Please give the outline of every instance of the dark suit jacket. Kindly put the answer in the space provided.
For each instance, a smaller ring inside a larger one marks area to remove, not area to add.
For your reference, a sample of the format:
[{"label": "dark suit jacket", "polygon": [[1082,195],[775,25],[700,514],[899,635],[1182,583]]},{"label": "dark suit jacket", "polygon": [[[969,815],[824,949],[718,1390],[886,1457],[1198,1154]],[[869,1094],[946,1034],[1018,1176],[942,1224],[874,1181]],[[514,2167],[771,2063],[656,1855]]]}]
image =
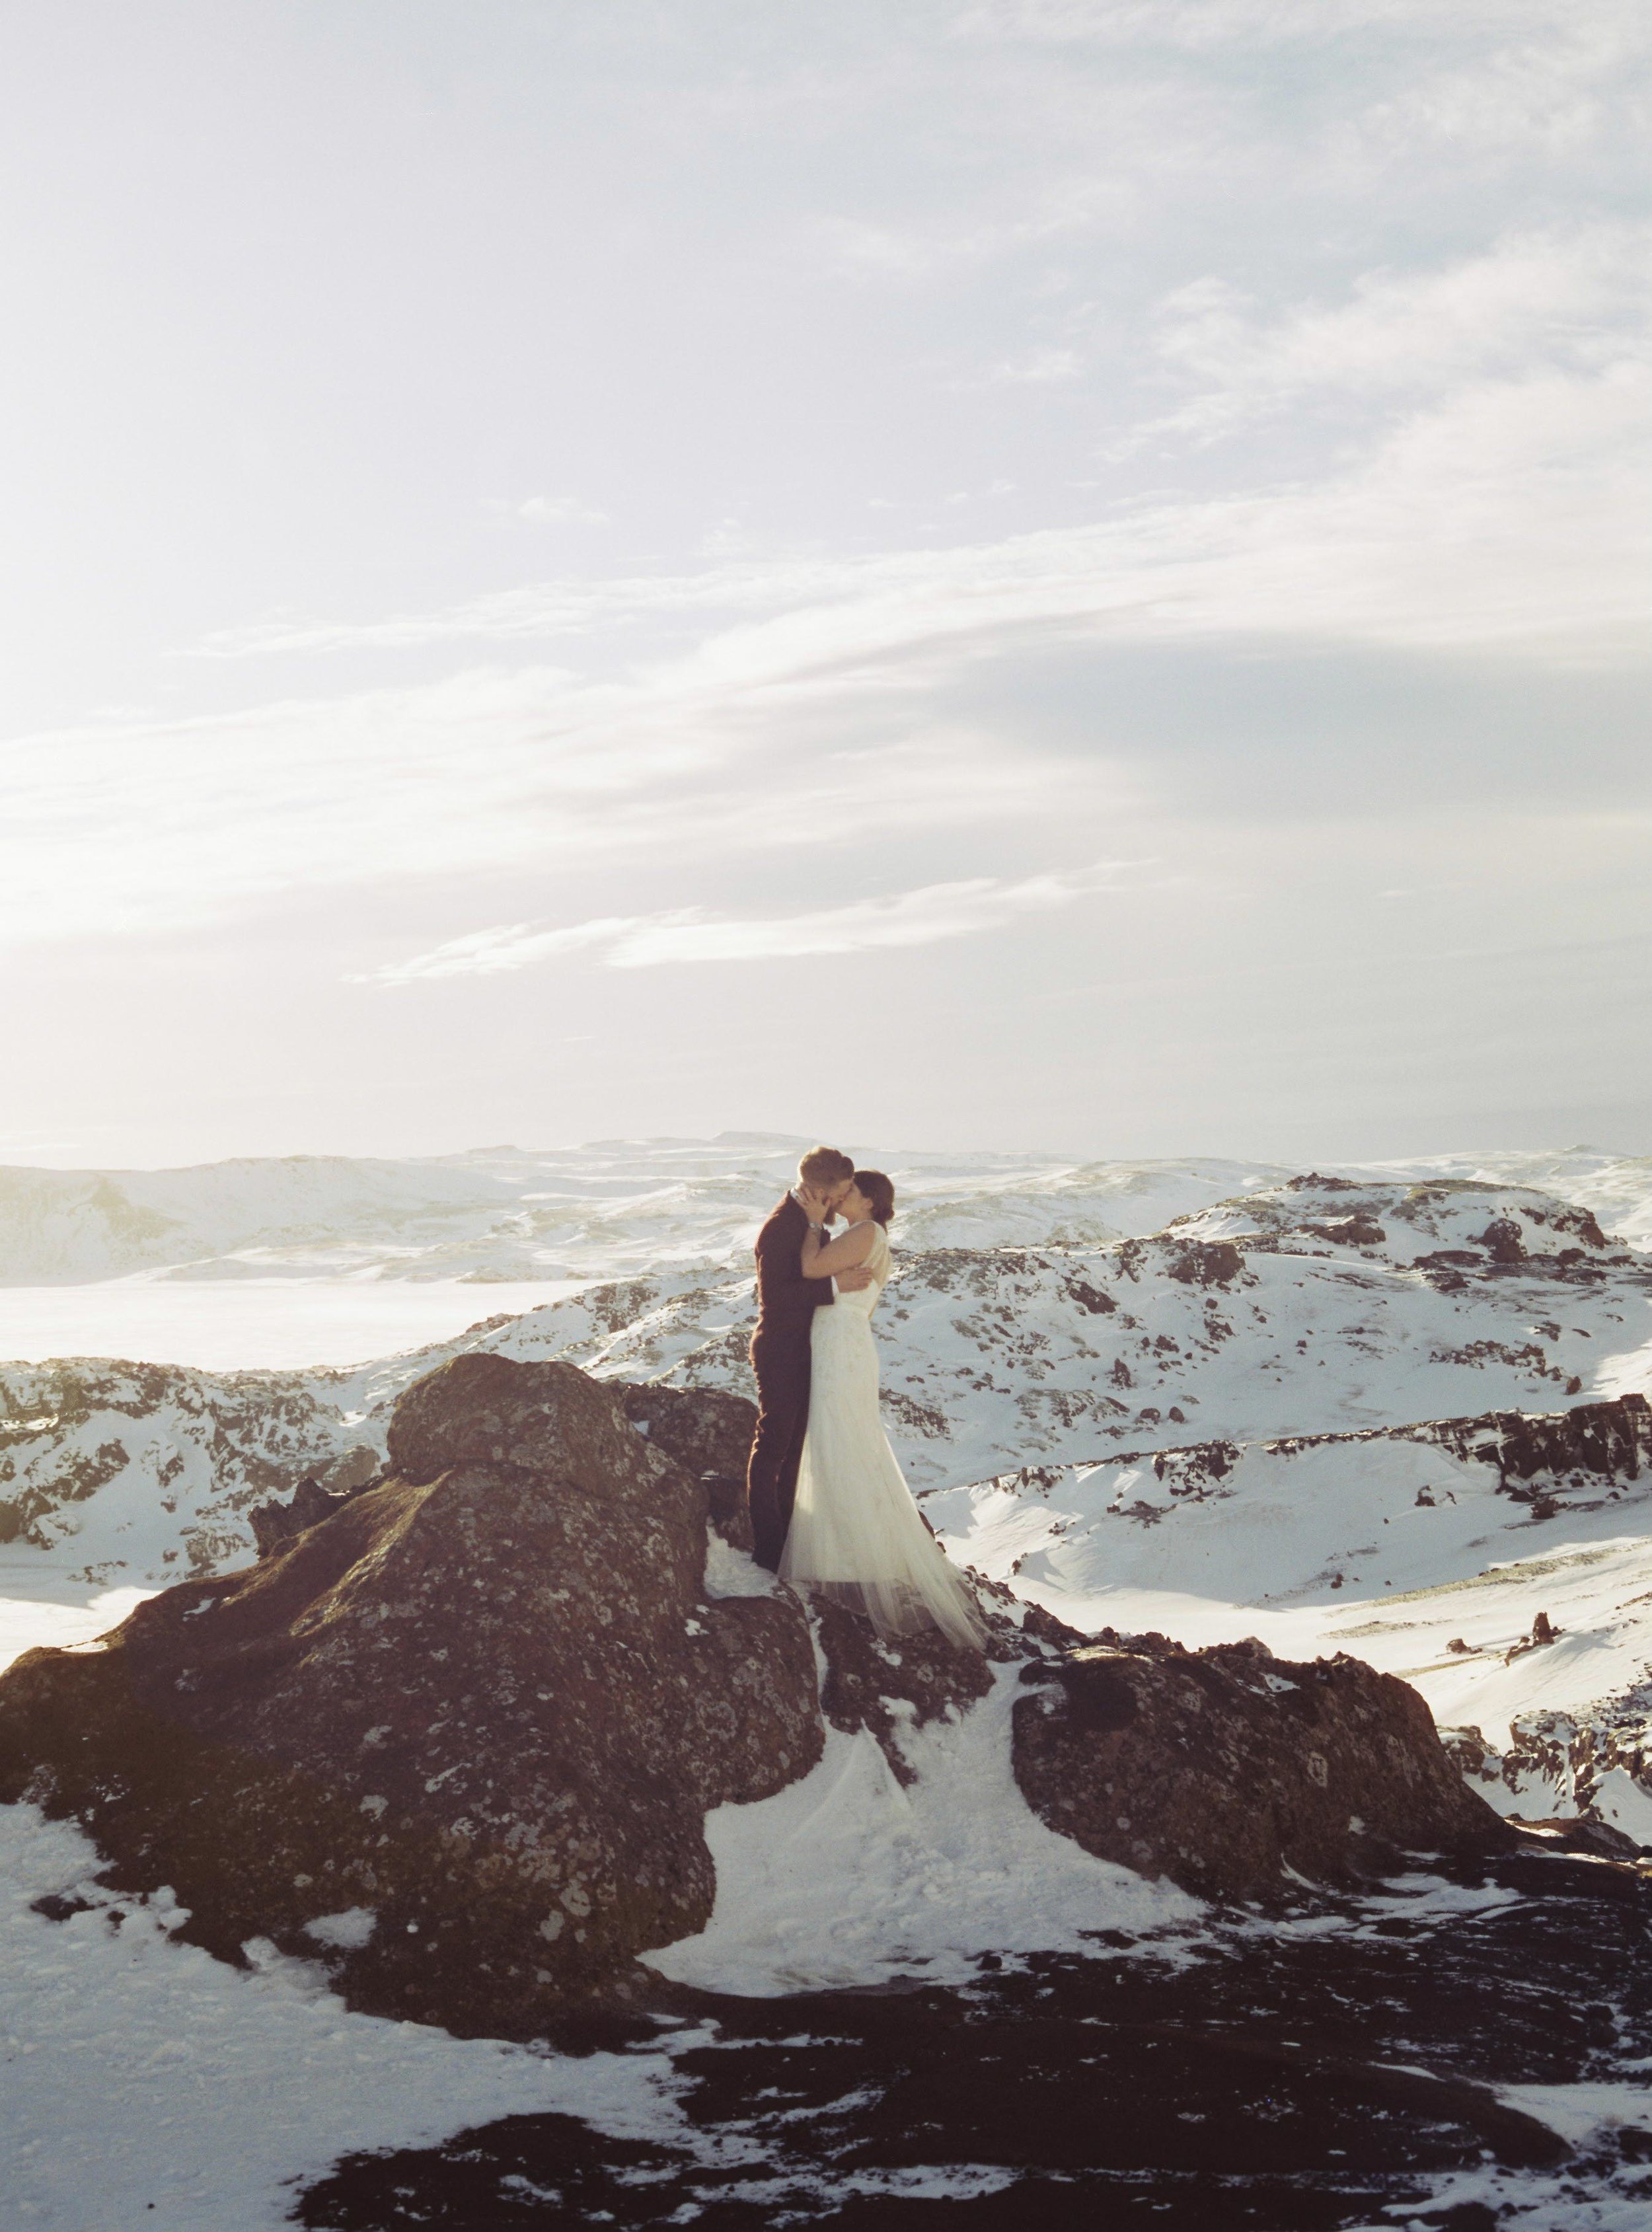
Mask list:
[{"label": "dark suit jacket", "polygon": [[809,1226],[806,1216],[790,1191],[772,1211],[760,1230],[755,1246],[759,1314],[755,1337],[790,1334],[806,1346],[814,1309],[835,1300],[830,1279],[805,1279],[800,1266],[801,1248]]}]

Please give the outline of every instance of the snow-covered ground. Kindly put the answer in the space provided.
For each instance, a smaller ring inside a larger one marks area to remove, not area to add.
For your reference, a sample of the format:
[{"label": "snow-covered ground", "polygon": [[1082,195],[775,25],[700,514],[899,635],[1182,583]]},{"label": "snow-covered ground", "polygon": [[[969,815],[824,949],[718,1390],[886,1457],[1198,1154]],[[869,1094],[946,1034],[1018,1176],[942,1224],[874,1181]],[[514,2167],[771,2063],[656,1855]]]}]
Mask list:
[{"label": "snow-covered ground", "polygon": [[824,1755],[808,1777],[758,1804],[720,1807],[708,1817],[706,1833],[719,1876],[715,1914],[704,1933],[648,1956],[650,1965],[681,1982],[758,1995],[876,1982],[901,1974],[953,1984],[969,1981],[976,1952],[1095,1951],[1096,1931],[1109,1928],[1137,1939],[1198,1919],[1199,1902],[1094,1857],[1046,1826],[1028,1807],[1011,1776],[1009,1727],[1020,1666],[999,1668],[993,1691],[960,1717],[905,1731],[901,1748],[918,1780],[903,1789],[872,1735],[829,1730]]},{"label": "snow-covered ground", "polygon": [[502,1282],[483,1286],[459,1280],[393,1280],[377,1277],[172,1281],[163,1274],[145,1273],[81,1285],[0,1286],[0,1359],[36,1362],[65,1356],[107,1357],[183,1366],[210,1372],[304,1370],[355,1364],[454,1339],[485,1315],[523,1313],[578,1290],[578,1281]]},{"label": "snow-covered ground", "polygon": [[[4,2146],[0,2223],[48,2232],[252,2232],[288,2223],[294,2188],[354,2147],[431,2144],[472,2122],[558,2109],[621,2135],[675,2134],[672,2068],[664,2054],[600,2054],[576,2059],[353,2014],[327,1989],[324,1972],[254,1944],[251,1971],[237,1971],[170,1934],[185,1917],[166,1894],[140,1902],[100,1887],[96,1851],[72,1825],[46,1822],[32,1807],[0,1807],[0,2124]],[[81,1910],[50,1921],[32,1903],[55,1895]]]},{"label": "snow-covered ground", "polygon": [[[806,1139],[727,1133],[714,1140],[628,1139],[537,1153],[508,1147],[401,1161],[309,1157],[234,1161],[172,1171],[64,1171],[0,1167],[0,1285],[76,1284],[144,1273],[173,1281],[361,1279],[510,1281],[604,1278],[666,1267],[720,1265],[743,1247],[792,1175]],[[1154,1230],[1183,1211],[1288,1175],[1285,1171],[1215,1158],[1092,1165],[1052,1156],[890,1154],[855,1149],[860,1161],[890,1170],[922,1245],[1079,1244]]]}]

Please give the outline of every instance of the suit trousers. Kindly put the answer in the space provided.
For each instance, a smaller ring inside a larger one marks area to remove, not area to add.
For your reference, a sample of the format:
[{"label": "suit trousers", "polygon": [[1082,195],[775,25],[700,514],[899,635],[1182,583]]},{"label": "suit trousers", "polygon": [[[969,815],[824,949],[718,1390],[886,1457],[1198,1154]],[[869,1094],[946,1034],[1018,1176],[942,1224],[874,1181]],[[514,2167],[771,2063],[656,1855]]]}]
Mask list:
[{"label": "suit trousers", "polygon": [[753,1337],[750,1353],[758,1386],[758,1417],[748,1463],[747,1489],[757,1563],[777,1571],[795,1503],[799,1466],[807,1430],[811,1376],[810,1318],[799,1327],[761,1330]]}]

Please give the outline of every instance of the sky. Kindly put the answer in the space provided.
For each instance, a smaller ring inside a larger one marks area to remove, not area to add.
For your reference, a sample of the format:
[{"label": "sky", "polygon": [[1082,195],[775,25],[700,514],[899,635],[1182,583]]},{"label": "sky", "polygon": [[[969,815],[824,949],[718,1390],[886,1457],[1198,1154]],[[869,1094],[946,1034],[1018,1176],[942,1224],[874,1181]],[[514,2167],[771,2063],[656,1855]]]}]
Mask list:
[{"label": "sky", "polygon": [[63,0],[0,20],[0,227],[9,337],[1,356],[0,1161],[101,1167],[297,1152],[400,1154],[772,1129],[876,1145],[1303,1160],[1582,1143],[1652,1153],[1652,754],[1648,751],[1652,18],[1637,0]]}]

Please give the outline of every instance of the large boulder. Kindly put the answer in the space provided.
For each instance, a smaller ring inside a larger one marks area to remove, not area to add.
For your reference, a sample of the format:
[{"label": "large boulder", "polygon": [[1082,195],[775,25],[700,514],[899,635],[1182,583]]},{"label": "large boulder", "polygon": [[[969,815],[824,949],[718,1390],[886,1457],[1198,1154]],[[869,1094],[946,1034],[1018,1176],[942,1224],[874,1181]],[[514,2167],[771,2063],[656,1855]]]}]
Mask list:
[{"label": "large boulder", "polygon": [[390,1476],[346,1500],[249,1570],[175,1588],[144,1605],[97,1650],[31,1651],[0,1683],[0,1800],[30,1799],[88,1827],[126,1889],[171,1885],[192,1915],[186,1934],[231,1958],[254,1936],[328,1963],[355,2007],[478,2033],[533,2035],[570,2003],[625,1989],[632,1956],[704,1927],[716,1887],[702,1824],[709,1807],[768,1796],[808,1770],[823,1747],[813,1642],[798,1602],[709,1531],[706,1486],[628,1417],[623,1394],[568,1366],[459,1357],[406,1391],[389,1430]]},{"label": "large boulder", "polygon": [[1493,1847],[1512,1842],[1512,1833],[1464,1781],[1441,1744],[1425,1701],[1404,1683],[1343,1655],[1308,1664],[1279,1661],[1255,1640],[1191,1651],[1159,1636],[1110,1638],[1023,1668],[1030,1690],[1013,1710],[1013,1768],[1023,1794],[1045,1822],[1099,1856],[1142,1873],[1167,1876],[1199,1896],[1253,1898],[1278,1891],[1285,1869],[1318,1883],[1347,1883],[1381,1872],[1408,1852]]}]

